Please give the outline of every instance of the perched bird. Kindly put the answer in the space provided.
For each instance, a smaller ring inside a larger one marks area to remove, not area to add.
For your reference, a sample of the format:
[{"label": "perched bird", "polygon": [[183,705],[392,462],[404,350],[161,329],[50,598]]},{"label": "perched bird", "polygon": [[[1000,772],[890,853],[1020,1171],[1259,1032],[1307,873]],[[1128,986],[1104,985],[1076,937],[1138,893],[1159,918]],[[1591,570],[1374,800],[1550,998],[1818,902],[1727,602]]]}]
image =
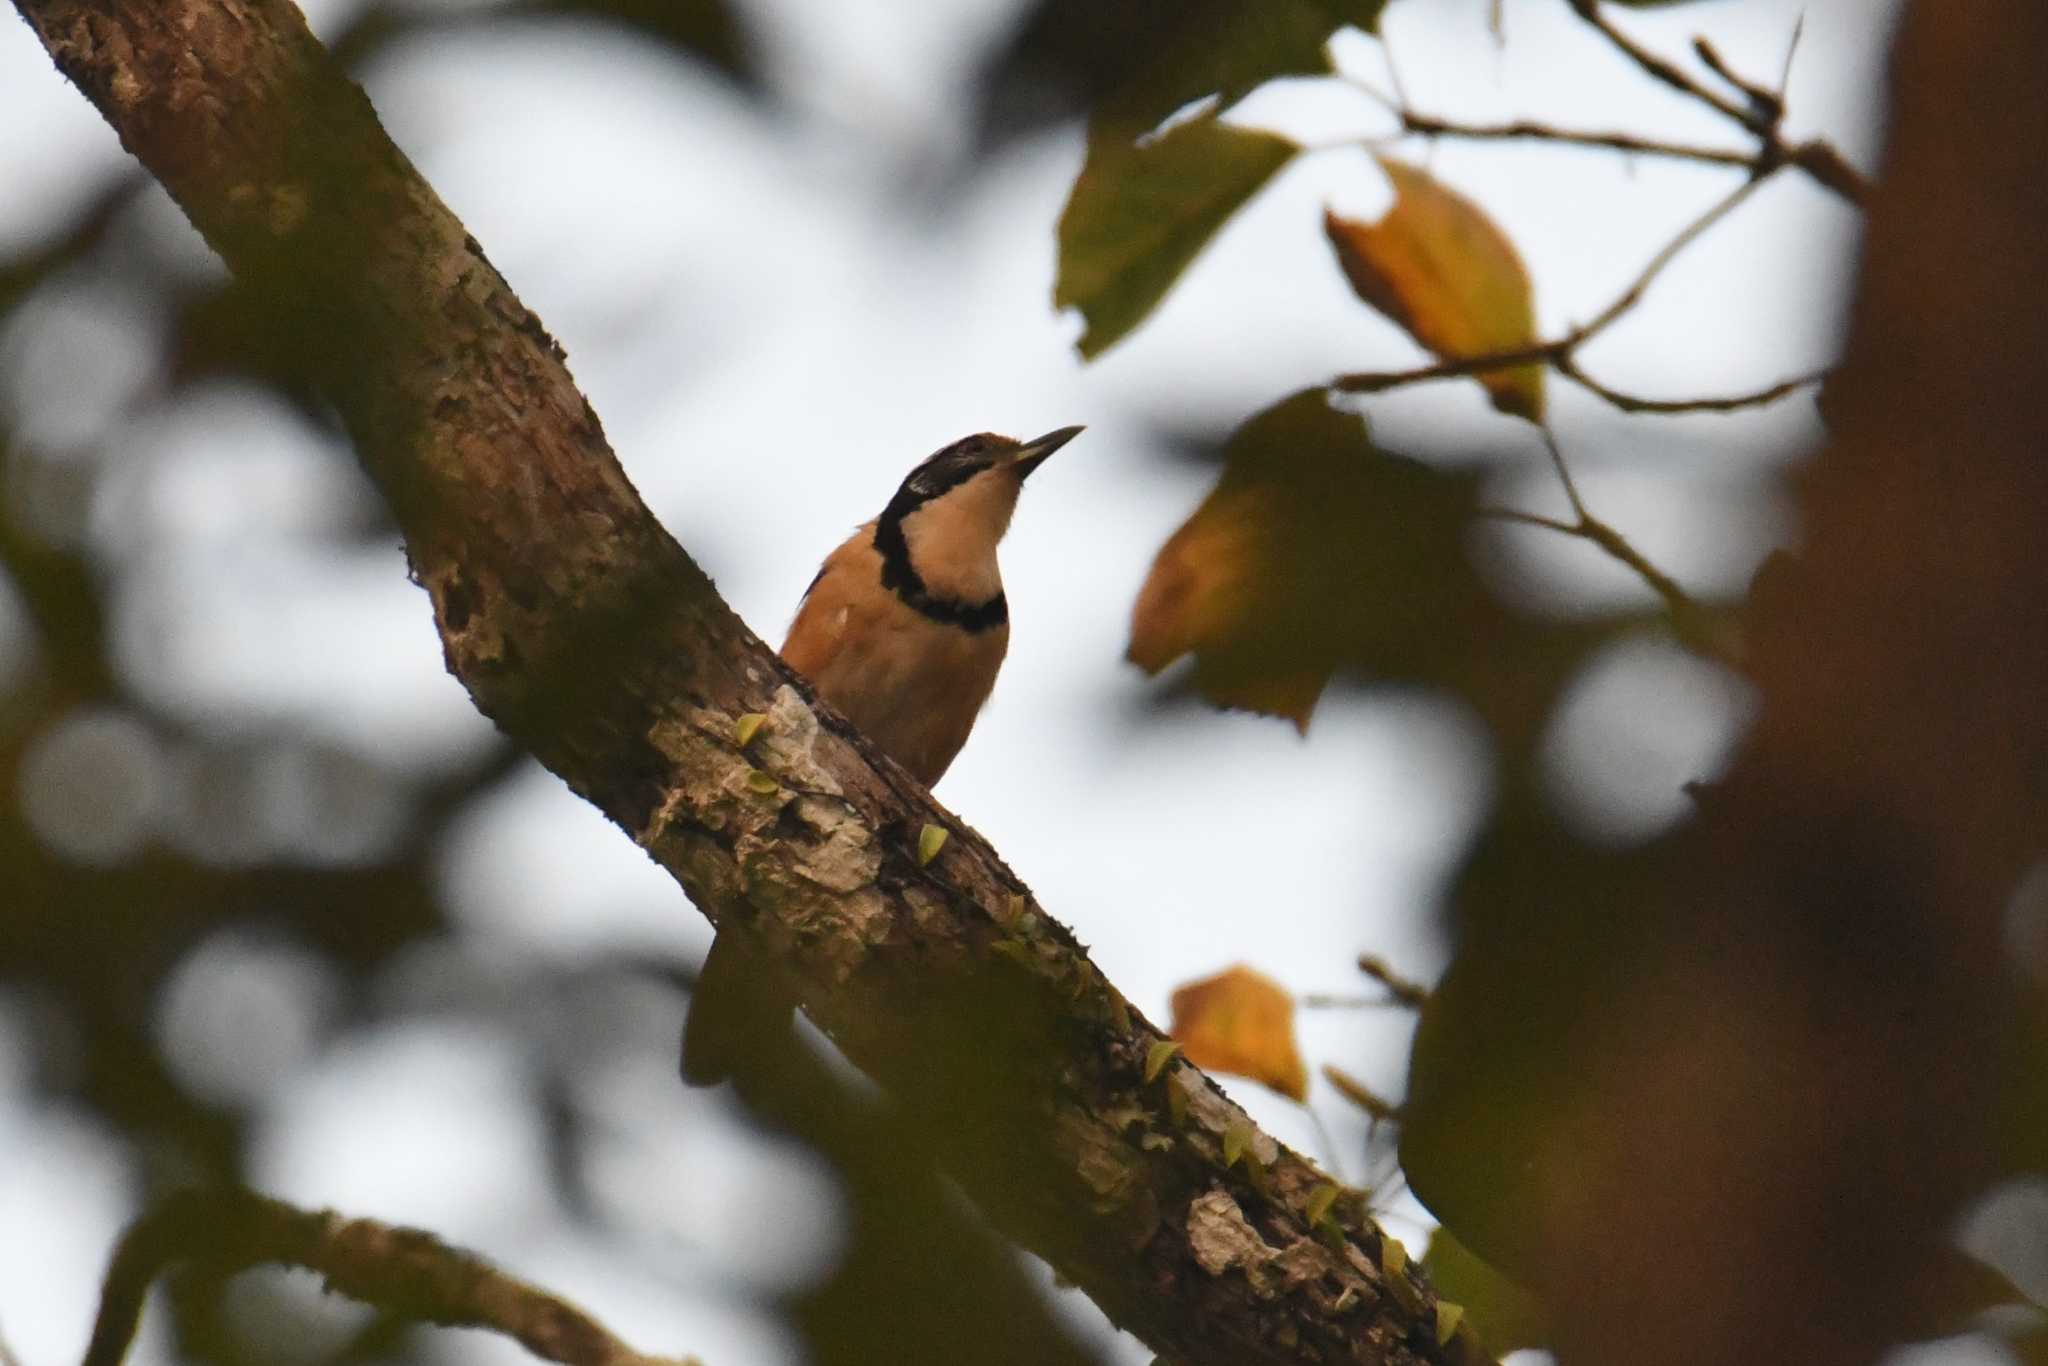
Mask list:
[{"label": "perched bird", "polygon": [[[879,516],[863,525],[827,557],[800,604],[781,653],[830,705],[923,783],[936,784],[961,749],[991,691],[1008,647],[1008,611],[996,554],[1026,479],[1046,458],[1082,431],[1074,425],[1025,442],[982,432],[940,449],[910,472]],[[781,1030],[788,1006],[763,996],[745,944],[731,933],[719,934],[693,993],[683,1052],[683,1076],[694,1084],[710,1084],[730,1074],[733,1055]]]}]

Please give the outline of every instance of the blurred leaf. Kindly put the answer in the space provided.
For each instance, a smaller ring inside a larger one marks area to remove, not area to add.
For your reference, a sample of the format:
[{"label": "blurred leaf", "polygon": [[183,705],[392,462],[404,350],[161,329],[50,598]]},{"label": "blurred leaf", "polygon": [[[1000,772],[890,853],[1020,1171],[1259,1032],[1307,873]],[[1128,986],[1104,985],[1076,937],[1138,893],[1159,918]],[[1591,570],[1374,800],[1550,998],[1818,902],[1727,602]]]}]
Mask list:
[{"label": "blurred leaf", "polygon": [[1100,133],[1092,140],[1088,157],[1059,223],[1059,267],[1054,296],[1055,307],[1079,307],[1088,326],[1077,344],[1082,357],[1091,359],[1138,326],[1222,225],[1297,152],[1297,144],[1276,135],[1222,126],[1212,114],[1189,121],[1140,146],[1126,142],[1121,135]]},{"label": "blurred leaf", "polygon": [[1185,985],[1173,993],[1171,1036],[1182,1044],[1189,1059],[1204,1068],[1252,1078],[1300,1103],[1306,1099],[1308,1076],[1294,1037],[1294,998],[1273,980],[1241,964],[1215,976]]},{"label": "blurred leaf", "polygon": [[1344,24],[1375,32],[1385,0],[1268,0],[1253,6],[1238,0],[1131,0],[1111,5],[1092,0],[1041,0],[983,73],[982,137],[986,142],[1090,112],[1099,129],[1114,122],[1130,137],[1147,130],[1190,101],[1214,94],[1225,107],[1264,81],[1278,76],[1327,72],[1326,40]]},{"label": "blurred leaf", "polygon": [[1518,1349],[1547,1347],[1550,1337],[1541,1305],[1534,1296],[1474,1255],[1444,1228],[1438,1228],[1432,1236],[1422,1264],[1439,1295],[1463,1307],[1463,1320],[1472,1327],[1490,1354],[1497,1358]]},{"label": "blurred leaf", "polygon": [[1958,1248],[1944,1245],[1930,1248],[1924,1263],[1924,1277],[1917,1302],[1908,1307],[1902,1336],[1909,1340],[1934,1340],[1972,1331],[1988,1311],[2011,1309],[2040,1309],[2039,1305],[2000,1270]]},{"label": "blurred leaf", "polygon": [[[1325,212],[1325,229],[1344,272],[1357,294],[1442,359],[1453,360],[1525,348],[1537,344],[1531,285],[1525,267],[1511,242],[1481,209],[1422,170],[1385,157],[1378,159],[1394,185],[1395,204],[1379,222],[1368,224]],[[1540,422],[1544,411],[1544,369],[1533,363],[1478,376],[1499,409]]]},{"label": "blurred leaf", "polygon": [[614,24],[703,63],[747,93],[758,91],[762,79],[743,24],[728,0],[487,0],[477,4],[456,8],[376,3],[363,7],[327,44],[342,65],[356,71],[397,45],[418,36],[463,27],[501,26],[524,18],[564,16]]},{"label": "blurred leaf", "polygon": [[1321,390],[1306,390],[1246,422],[1224,447],[1227,468],[1216,488],[1159,552],[1135,605],[1127,656],[1152,675],[1186,654],[1196,655],[1195,684],[1213,703],[1288,717],[1303,731],[1333,670],[1347,664],[1378,680],[1444,683],[1461,674],[1471,640],[1485,640],[1501,617],[1466,561],[1462,541],[1472,505],[1473,480],[1380,451],[1370,443],[1364,419],[1332,409]]},{"label": "blurred leaf", "polygon": [[556,14],[614,22],[680,52],[703,61],[745,85],[756,79],[743,26],[726,0],[527,0],[507,6],[506,12]]},{"label": "blurred leaf", "polygon": [[[1669,925],[1652,914],[1659,873],[1654,857],[1640,852],[1603,860],[1554,822],[1534,783],[1512,783],[1494,823],[1459,877],[1455,901],[1461,938],[1458,952],[1422,1010],[1412,1045],[1399,1145],[1402,1168],[1415,1195],[1465,1247],[1503,1274],[1540,1287],[1547,1247],[1591,1234],[1576,1221],[1594,1219],[1581,1187],[1585,1165],[1622,1118],[1582,1081],[1582,1073],[1624,1068],[1635,1055],[1612,1015],[1638,975],[1645,974]],[[1647,1036],[1655,1032],[1638,1003],[1626,1019]]]}]

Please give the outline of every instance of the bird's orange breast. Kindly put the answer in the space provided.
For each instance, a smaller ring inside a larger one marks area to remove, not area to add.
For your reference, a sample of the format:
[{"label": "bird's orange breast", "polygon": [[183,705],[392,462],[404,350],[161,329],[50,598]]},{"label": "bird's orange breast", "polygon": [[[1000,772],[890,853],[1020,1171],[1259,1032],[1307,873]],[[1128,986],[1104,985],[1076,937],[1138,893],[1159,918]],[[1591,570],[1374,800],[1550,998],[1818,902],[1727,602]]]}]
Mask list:
[{"label": "bird's orange breast", "polygon": [[898,762],[929,786],[942,776],[964,744],[993,687],[1008,646],[1007,623],[972,632],[933,620],[881,586],[881,560],[872,543],[872,527],[864,527],[831,555],[798,612],[782,650],[784,660],[809,679],[821,696]]}]

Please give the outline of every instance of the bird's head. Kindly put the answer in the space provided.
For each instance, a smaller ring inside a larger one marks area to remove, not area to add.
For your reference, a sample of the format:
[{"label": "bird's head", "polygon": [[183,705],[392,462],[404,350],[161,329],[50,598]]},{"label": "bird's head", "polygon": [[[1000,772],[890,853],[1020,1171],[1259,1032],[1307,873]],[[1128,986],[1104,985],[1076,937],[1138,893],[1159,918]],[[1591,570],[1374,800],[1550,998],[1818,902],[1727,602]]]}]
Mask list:
[{"label": "bird's head", "polygon": [[906,476],[883,515],[900,521],[919,513],[936,514],[946,522],[992,530],[991,540],[1002,536],[1024,481],[1044,460],[1084,429],[1073,425],[1026,442],[988,432],[971,435],[946,446],[925,459]]},{"label": "bird's head", "polygon": [[994,550],[1006,531],[1024,480],[1049,456],[1083,430],[1078,426],[1062,428],[1027,442],[983,432],[950,444],[921,462],[904,480],[878,521],[878,545],[886,541],[901,543],[917,573],[933,590],[971,597],[994,572]]}]

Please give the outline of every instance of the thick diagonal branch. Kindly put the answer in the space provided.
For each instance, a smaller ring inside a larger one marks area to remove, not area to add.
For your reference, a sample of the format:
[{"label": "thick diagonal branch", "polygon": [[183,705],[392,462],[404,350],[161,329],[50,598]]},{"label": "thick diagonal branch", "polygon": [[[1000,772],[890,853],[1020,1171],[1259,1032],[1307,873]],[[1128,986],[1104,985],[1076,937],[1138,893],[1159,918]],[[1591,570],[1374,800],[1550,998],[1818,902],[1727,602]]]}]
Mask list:
[{"label": "thick diagonal branch", "polygon": [[[1444,1361],[1477,1354],[1465,1331],[1439,1346],[1429,1291],[1381,1251],[1383,1237],[1352,1200],[1311,1221],[1306,1200],[1327,1178],[1261,1134],[1227,1163],[1223,1136],[1249,1123],[1196,1069],[1178,1062],[1148,1082],[1143,1062],[1160,1035],[1130,1009],[980,837],[821,706],[732,612],[628,484],[554,342],[381,129],[364,95],[340,75],[286,0],[15,0],[49,50],[236,272],[312,342],[323,382],[403,527],[413,574],[431,597],[448,664],[485,712],[646,848],[723,932],[753,935],[811,1016],[926,1129],[955,1174],[1002,1228],[1048,1260],[1163,1356],[1186,1363]],[[915,858],[916,833],[931,822],[955,834],[928,867]],[[743,747],[734,721],[752,712],[769,720]]]}]

